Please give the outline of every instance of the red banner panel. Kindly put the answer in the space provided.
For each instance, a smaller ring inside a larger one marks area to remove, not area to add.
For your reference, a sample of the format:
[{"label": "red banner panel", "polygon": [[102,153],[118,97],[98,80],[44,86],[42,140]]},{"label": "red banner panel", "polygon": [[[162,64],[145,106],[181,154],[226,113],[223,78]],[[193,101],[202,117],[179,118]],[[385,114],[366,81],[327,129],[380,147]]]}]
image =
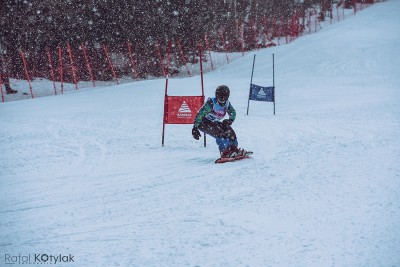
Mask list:
[{"label": "red banner panel", "polygon": [[204,103],[204,96],[165,96],[164,115],[164,124],[193,124],[195,117],[200,109]]}]

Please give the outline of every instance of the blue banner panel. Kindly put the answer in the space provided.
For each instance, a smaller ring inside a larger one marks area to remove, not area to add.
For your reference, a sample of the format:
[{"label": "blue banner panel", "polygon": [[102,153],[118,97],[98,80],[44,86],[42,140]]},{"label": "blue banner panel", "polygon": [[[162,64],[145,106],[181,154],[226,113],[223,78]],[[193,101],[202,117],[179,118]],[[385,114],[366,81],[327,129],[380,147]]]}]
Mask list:
[{"label": "blue banner panel", "polygon": [[274,87],[272,86],[268,87],[264,87],[253,84],[251,84],[250,94],[249,99],[252,100],[259,101],[274,102]]}]

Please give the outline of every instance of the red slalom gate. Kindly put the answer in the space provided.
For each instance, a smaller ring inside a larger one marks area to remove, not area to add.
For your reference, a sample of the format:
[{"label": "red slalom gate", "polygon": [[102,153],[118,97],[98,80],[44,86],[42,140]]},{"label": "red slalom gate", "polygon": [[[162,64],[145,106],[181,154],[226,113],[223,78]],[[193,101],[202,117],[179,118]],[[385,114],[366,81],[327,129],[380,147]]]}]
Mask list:
[{"label": "red slalom gate", "polygon": [[[168,96],[168,77],[169,57],[168,59],[166,70],[166,83],[165,88],[164,111],[163,121],[162,138],[162,146],[164,146],[165,126],[167,124],[193,124],[195,117],[202,106],[205,98],[204,95],[203,72],[202,67],[202,61],[200,60],[201,85],[202,92],[202,96]],[[201,51],[201,47],[199,44],[200,59],[202,58]],[[204,133],[204,146],[206,146],[206,136]]]}]

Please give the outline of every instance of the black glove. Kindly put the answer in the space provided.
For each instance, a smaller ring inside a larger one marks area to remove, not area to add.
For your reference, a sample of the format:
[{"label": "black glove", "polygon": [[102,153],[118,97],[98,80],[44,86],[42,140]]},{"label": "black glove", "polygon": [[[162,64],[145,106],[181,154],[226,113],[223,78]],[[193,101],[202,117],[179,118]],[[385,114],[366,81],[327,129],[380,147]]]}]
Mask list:
[{"label": "black glove", "polygon": [[231,126],[233,122],[233,120],[229,119],[224,119],[222,122],[222,124],[224,127]]},{"label": "black glove", "polygon": [[200,136],[201,136],[200,132],[196,126],[193,126],[192,133],[193,138],[197,140],[199,140]]}]

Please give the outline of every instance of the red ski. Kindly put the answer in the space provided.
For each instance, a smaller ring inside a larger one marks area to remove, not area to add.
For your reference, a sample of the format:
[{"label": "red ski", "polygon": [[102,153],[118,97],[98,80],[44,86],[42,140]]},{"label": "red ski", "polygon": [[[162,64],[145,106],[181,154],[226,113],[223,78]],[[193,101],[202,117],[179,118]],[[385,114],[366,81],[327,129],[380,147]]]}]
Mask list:
[{"label": "red ski", "polygon": [[238,156],[231,158],[219,158],[214,162],[217,164],[219,164],[229,162],[233,162],[248,158],[250,158],[250,155],[254,153],[249,151],[245,154],[247,155]]}]

